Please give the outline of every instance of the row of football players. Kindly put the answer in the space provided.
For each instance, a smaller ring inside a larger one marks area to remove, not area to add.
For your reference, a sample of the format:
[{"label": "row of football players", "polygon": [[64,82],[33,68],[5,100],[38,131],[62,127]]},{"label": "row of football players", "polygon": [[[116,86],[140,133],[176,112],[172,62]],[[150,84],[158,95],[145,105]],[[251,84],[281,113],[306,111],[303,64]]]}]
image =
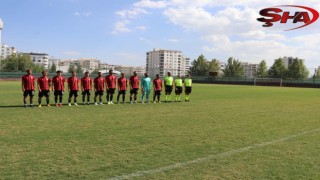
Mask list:
[{"label": "row of football players", "polygon": [[[137,103],[137,96],[140,86],[141,90],[141,103],[145,102],[150,103],[151,79],[146,72],[141,80],[141,82],[136,72],[127,80],[124,73],[121,73],[121,77],[118,80],[111,69],[106,77],[102,77],[102,73],[100,71],[97,77],[92,80],[89,76],[89,72],[85,72],[84,76],[80,79],[76,76],[76,72],[72,72],[72,76],[67,80],[69,94],[68,101],[68,105],[71,106],[71,101],[73,97],[74,105],[78,106],[77,99],[80,88],[82,92],[82,98],[83,104],[90,104],[90,99],[92,88],[94,91],[94,105],[103,104],[102,99],[105,89],[106,93],[107,104],[113,104],[113,98],[116,88],[118,89],[117,103],[120,103],[120,97],[122,94],[122,103],[125,103],[125,96],[129,83],[130,91],[130,104]],[[170,102],[173,89],[175,89],[175,102],[181,102],[181,95],[183,91],[183,85],[185,92],[185,101],[189,103],[189,96],[192,90],[192,81],[189,75],[186,76],[184,83],[179,75],[174,80],[169,71],[162,82],[158,74],[152,81],[154,94],[152,103],[161,103],[160,98],[162,89],[164,84],[165,90],[165,102]],[[62,76],[62,71],[57,71],[57,75],[51,79],[47,76],[47,71],[42,71],[42,77],[37,78],[37,86],[39,93],[38,97],[39,108],[41,105],[42,97],[46,97],[47,106],[50,106],[49,98],[51,89],[54,94],[55,106],[62,106],[62,102],[65,89],[65,83],[66,79]],[[32,70],[28,68],[27,74],[22,77],[22,82],[23,100],[25,107],[28,107],[27,102],[27,97],[30,96],[30,106],[33,107],[33,98],[35,94],[35,83],[36,79],[32,74]]]}]

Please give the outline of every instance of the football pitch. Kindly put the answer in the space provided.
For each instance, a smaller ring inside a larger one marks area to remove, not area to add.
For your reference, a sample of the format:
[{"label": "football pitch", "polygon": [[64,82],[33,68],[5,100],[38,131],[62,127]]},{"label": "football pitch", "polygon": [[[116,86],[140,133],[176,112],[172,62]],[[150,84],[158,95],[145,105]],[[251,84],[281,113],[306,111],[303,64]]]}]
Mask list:
[{"label": "football pitch", "polygon": [[[320,179],[320,89],[218,85],[194,84],[190,102],[153,104],[90,105],[54,107],[30,108],[24,108],[22,101],[21,82],[0,81],[0,179]],[[67,95],[64,95],[64,104],[67,100]],[[53,103],[53,94],[51,94],[51,103]],[[77,101],[82,101],[80,95]]]}]

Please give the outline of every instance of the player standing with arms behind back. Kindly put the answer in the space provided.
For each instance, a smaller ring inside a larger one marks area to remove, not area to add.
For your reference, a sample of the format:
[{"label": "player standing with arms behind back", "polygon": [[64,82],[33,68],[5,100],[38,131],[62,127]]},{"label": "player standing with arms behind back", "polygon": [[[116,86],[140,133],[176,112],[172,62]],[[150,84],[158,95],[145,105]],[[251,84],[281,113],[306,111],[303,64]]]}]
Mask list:
[{"label": "player standing with arms behind back", "polygon": [[123,73],[121,73],[121,77],[118,80],[118,93],[117,100],[117,104],[119,104],[119,100],[121,93],[122,95],[122,101],[124,105],[125,101],[125,97],[127,88],[127,79],[125,78],[125,74]]},{"label": "player standing with arms behind back", "polygon": [[159,77],[159,74],[156,74],[156,78],[153,80],[154,94],[153,98],[153,102],[156,103],[156,96],[159,104],[160,102],[161,104],[160,97],[162,89],[162,81]]},{"label": "player standing with arms behind back", "polygon": [[[63,94],[64,94],[65,84],[64,85],[65,81],[65,78],[61,75],[62,73],[62,71],[58,70],[57,72],[57,76],[53,77],[52,82],[53,83],[52,90],[54,93],[55,98],[55,102],[56,106],[62,106]],[[59,98],[59,104],[58,101],[58,96]]]},{"label": "player standing with arms behind back", "polygon": [[[89,76],[89,72],[85,72],[85,76],[82,78],[81,79],[82,96],[83,105],[84,104],[90,105],[88,104],[90,104],[90,100],[92,85],[92,80]],[[85,103],[85,98],[87,95],[87,103]]]},{"label": "player standing with arms behind back", "polygon": [[42,97],[45,96],[46,98],[47,106],[50,107],[49,101],[50,91],[51,84],[51,80],[47,75],[47,71],[42,71],[42,77],[38,78],[37,82],[39,94],[38,99],[38,103],[39,103],[38,107],[42,107],[41,106]]},{"label": "player standing with arms behind back", "polygon": [[76,78],[76,72],[74,71],[72,71],[72,77],[69,77],[68,80],[68,86],[69,94],[68,101],[68,105],[71,106],[71,100],[74,95],[74,105],[77,106],[78,106],[77,102],[77,98],[79,89],[79,80],[77,76]]},{"label": "player standing with arms behind back", "polygon": [[171,95],[173,88],[173,77],[171,77],[171,73],[169,72],[168,72],[166,77],[164,78],[165,92],[165,102],[171,101]]},{"label": "player standing with arms behind back", "polygon": [[95,89],[94,103],[95,105],[99,105],[97,103],[97,96],[99,96],[100,105],[103,105],[102,100],[103,93],[105,88],[104,89],[105,82],[105,78],[102,77],[102,73],[100,72],[98,72],[98,78],[97,76],[94,80],[94,91]]},{"label": "player standing with arms behind back", "polygon": [[30,107],[33,107],[33,99],[35,92],[35,78],[32,74],[32,70],[31,69],[27,69],[29,70],[26,70],[27,74],[23,76],[22,77],[22,82],[23,100],[24,106],[27,107],[26,97],[27,99],[28,95],[30,99],[29,98],[30,103]]},{"label": "player standing with arms behind back", "polygon": [[111,70],[113,69],[109,70],[109,75],[107,75],[105,79],[106,81],[106,86],[107,94],[106,99],[107,97],[107,103],[109,104],[113,104],[113,96],[115,92],[116,84],[117,79],[115,75],[113,75],[113,70]]},{"label": "player standing with arms behind back", "polygon": [[150,93],[151,89],[151,80],[147,73],[144,73],[144,78],[142,78],[141,86],[142,94],[141,99],[141,103],[144,103],[144,96],[146,96],[146,99],[147,103],[150,103],[149,98]]},{"label": "player standing with arms behind back", "polygon": [[189,74],[187,75],[186,76],[186,77],[184,81],[185,91],[185,101],[187,102],[191,101],[190,100],[189,96],[192,90],[192,79],[191,79]]},{"label": "player standing with arms behind back", "polygon": [[129,82],[130,80],[130,103],[133,104],[132,99],[132,95],[134,95],[134,103],[137,103],[137,95],[139,88],[139,76],[138,78],[137,74],[135,70],[133,73],[133,76],[131,76]]}]

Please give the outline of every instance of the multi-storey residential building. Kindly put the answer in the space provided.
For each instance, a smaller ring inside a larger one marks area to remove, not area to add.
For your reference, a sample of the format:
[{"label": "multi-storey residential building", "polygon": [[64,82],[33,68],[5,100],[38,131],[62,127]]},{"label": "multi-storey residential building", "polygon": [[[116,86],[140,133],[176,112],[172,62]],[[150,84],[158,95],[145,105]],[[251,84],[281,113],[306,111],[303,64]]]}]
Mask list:
[{"label": "multi-storey residential building", "polygon": [[218,61],[220,69],[217,73],[219,73],[216,75],[221,76],[225,73],[223,71],[225,70],[226,64],[227,63],[223,62]]},{"label": "multi-storey residential building", "polygon": [[100,65],[100,60],[98,60],[94,58],[81,58],[75,61],[77,62],[82,66],[85,71],[90,71],[90,72],[95,70],[98,69],[99,69]]},{"label": "multi-storey residential building", "polygon": [[9,47],[8,45],[2,44],[0,49],[0,53],[1,59],[3,59],[13,54],[17,54],[17,51],[15,47]]},{"label": "multi-storey residential building", "polygon": [[283,60],[285,67],[288,68],[290,64],[291,65],[293,62],[293,57],[284,57]]},{"label": "multi-storey residential building", "polygon": [[132,75],[134,71],[134,67],[130,66],[124,66],[118,65],[120,66],[117,66],[113,69],[122,73],[125,73],[126,76],[128,76]]},{"label": "multi-storey residential building", "polygon": [[138,67],[134,67],[134,72],[135,70],[137,74],[140,75],[144,75],[145,72],[146,74],[146,70],[145,66],[136,66]]},{"label": "multi-storey residential building", "polygon": [[61,60],[53,57],[49,57],[49,61],[48,68],[51,68],[54,63],[56,67],[56,69],[58,69],[58,64],[60,61]]},{"label": "multi-storey residential building", "polygon": [[82,58],[78,59],[64,60],[59,61],[58,66],[59,69],[64,72],[67,72],[70,66],[71,65],[75,65],[79,64],[83,69],[83,71],[87,71],[91,72],[95,70],[100,68],[100,60],[98,60],[94,58]]},{"label": "multi-storey residential building", "polygon": [[225,62],[219,62],[220,64],[220,69],[221,71],[225,70],[226,64]]},{"label": "multi-storey residential building", "polygon": [[48,69],[49,65],[49,55],[45,53],[36,53],[30,52],[32,53],[24,53],[22,54],[30,55],[31,59],[34,63],[42,66],[46,69]]},{"label": "multi-storey residential building", "polygon": [[244,69],[244,77],[248,77],[251,78],[256,76],[256,73],[258,68],[258,64],[252,64],[247,62],[243,62],[242,64]]},{"label": "multi-storey residential building", "polygon": [[179,74],[183,76],[187,73],[186,58],[183,56],[182,51],[171,50],[155,49],[154,50],[146,53],[146,70],[149,75],[149,76],[153,77],[157,74],[158,74],[162,77],[166,75],[167,72],[171,72],[172,75],[175,76]]},{"label": "multi-storey residential building", "polygon": [[186,71],[187,74],[190,70],[192,66],[192,64],[190,63],[192,63],[190,58],[185,58],[186,69],[187,73]]}]

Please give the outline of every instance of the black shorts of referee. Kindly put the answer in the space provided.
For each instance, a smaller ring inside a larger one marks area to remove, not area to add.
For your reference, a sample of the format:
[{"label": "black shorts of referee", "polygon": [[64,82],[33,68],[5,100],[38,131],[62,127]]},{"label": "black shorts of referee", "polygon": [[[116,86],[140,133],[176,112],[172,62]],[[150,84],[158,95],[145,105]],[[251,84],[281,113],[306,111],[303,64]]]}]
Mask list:
[{"label": "black shorts of referee", "polygon": [[176,86],[175,89],[175,94],[181,94],[182,92],[182,86]]},{"label": "black shorts of referee", "polygon": [[165,92],[168,93],[172,93],[173,86],[171,85],[165,85]]}]

